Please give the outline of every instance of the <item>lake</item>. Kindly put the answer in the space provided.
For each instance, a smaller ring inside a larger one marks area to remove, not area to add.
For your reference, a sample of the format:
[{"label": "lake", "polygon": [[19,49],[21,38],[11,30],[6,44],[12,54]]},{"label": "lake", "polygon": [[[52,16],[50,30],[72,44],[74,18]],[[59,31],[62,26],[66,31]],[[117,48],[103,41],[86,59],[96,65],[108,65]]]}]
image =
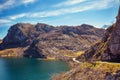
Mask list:
[{"label": "lake", "polygon": [[68,65],[63,62],[54,60],[38,60],[34,59],[22,58],[0,58],[0,80],[51,80],[50,77],[54,74],[64,72],[69,70],[69,69]]}]

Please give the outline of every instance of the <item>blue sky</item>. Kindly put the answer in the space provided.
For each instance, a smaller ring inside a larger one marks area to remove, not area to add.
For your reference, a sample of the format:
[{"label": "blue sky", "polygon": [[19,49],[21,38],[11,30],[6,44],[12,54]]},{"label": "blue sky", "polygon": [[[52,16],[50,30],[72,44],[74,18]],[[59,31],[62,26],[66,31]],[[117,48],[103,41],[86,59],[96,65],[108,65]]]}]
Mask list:
[{"label": "blue sky", "polygon": [[104,25],[108,25],[113,23],[114,21],[115,23],[115,18],[117,14],[118,6],[118,0],[0,0],[0,38],[3,38],[7,33],[8,28],[12,25],[18,23],[22,22],[25,23],[30,23],[34,24],[39,23],[45,23],[56,26],[61,25],[75,25],[88,24],[92,25],[96,27],[101,27]]}]

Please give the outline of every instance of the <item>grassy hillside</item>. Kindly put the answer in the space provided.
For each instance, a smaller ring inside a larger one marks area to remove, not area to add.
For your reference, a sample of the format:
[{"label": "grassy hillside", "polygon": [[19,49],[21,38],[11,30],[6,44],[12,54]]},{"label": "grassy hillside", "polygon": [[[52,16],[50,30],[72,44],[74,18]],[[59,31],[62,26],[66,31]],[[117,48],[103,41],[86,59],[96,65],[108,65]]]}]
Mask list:
[{"label": "grassy hillside", "polygon": [[[115,63],[101,62],[97,62],[93,63],[83,62],[85,63],[81,63],[78,67],[77,65],[76,68],[74,68],[71,70],[67,72],[62,74],[58,74],[54,76],[53,75],[53,80],[103,80],[107,79],[108,80],[119,80],[120,78],[120,76],[116,76],[119,75],[120,65],[119,63]],[[109,78],[111,79],[108,79]],[[117,79],[114,79],[115,78]]]}]

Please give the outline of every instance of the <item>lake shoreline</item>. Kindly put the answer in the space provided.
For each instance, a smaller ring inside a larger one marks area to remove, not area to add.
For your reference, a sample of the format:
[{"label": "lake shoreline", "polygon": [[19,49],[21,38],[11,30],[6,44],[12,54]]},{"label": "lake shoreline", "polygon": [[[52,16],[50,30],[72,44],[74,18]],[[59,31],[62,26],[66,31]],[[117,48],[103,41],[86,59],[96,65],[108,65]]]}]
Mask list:
[{"label": "lake shoreline", "polygon": [[[70,68],[65,62],[57,60],[38,60],[34,58],[15,58],[11,57],[13,58],[0,58],[0,66],[2,71],[0,72],[0,76],[2,80],[26,80],[24,79],[35,80],[37,79],[42,80],[50,80],[51,78],[51,76],[55,75],[53,74],[58,74],[69,71],[70,69]],[[10,78],[6,79],[7,76],[10,76]],[[8,65],[3,65],[3,64],[7,64]],[[7,72],[4,71],[7,69]],[[4,73],[6,74],[3,74]],[[9,73],[11,74],[8,74]],[[26,75],[23,75],[24,74]],[[17,77],[14,77],[15,76]]]}]

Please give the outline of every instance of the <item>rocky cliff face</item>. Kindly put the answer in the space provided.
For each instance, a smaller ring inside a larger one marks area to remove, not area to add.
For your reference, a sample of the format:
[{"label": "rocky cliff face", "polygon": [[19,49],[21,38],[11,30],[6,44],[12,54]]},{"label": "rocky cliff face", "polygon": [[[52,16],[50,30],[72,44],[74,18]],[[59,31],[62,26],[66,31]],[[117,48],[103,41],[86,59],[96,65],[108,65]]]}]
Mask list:
[{"label": "rocky cliff face", "polygon": [[[107,29],[106,30],[102,39],[94,44],[93,46],[83,54],[81,56],[77,57],[77,60],[73,62],[72,62],[75,67],[69,71],[65,73],[56,75],[57,76],[53,76],[53,80],[120,80],[120,64],[118,62],[120,62],[120,9],[118,14],[116,23],[111,26]],[[112,62],[105,62],[107,61],[114,61]],[[117,63],[113,63],[113,62],[117,62]],[[79,59],[79,64],[78,62]]]},{"label": "rocky cliff face", "polygon": [[85,60],[90,61],[98,60],[107,61],[120,62],[120,11],[119,9],[118,16],[115,18],[117,19],[115,24],[114,24],[108,28],[105,32],[104,36],[101,41],[97,42],[96,44],[92,46],[90,50],[86,51],[87,52],[83,55],[82,55],[76,59],[83,61],[87,61]]},{"label": "rocky cliff face", "polygon": [[41,23],[39,23],[35,25],[19,23],[14,25],[9,29],[7,36],[3,39],[3,41],[0,47],[0,48],[4,50],[5,49],[14,48],[18,47],[22,48],[23,52],[23,55],[27,57],[45,57],[49,55],[50,56],[61,54],[61,55],[67,53],[73,53],[79,51],[88,49],[92,43],[101,38],[104,32],[104,29],[100,29],[93,27],[94,26],[84,24],[80,26],[60,26],[56,27],[49,25]]}]

